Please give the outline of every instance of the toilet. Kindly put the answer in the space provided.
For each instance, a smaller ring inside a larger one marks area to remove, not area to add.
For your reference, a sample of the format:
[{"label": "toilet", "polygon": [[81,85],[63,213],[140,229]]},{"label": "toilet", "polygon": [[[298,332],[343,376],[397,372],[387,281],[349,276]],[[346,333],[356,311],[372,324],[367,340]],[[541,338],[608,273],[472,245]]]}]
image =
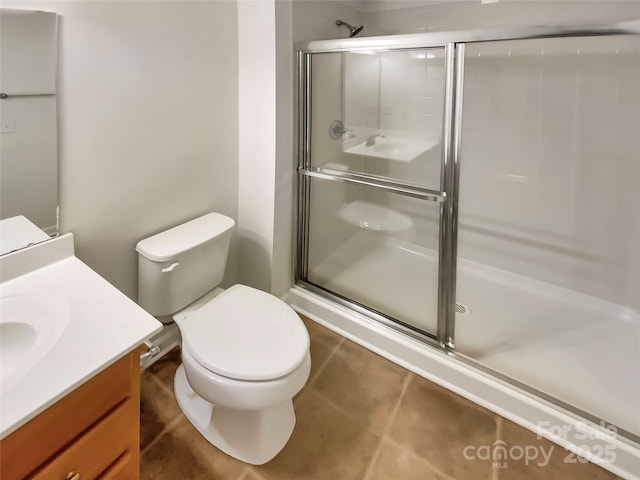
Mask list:
[{"label": "toilet", "polygon": [[235,223],[231,218],[217,213],[210,213],[140,241],[136,246],[139,262],[139,304],[150,313],[162,320],[175,320],[182,336],[182,363],[175,374],[174,387],[177,401],[184,414],[207,440],[222,451],[246,463],[260,465],[272,459],[285,446],[293,431],[295,420],[292,398],[306,383],[310,370],[309,335],[298,315],[284,302],[272,295],[244,285],[236,284],[226,290],[217,288],[223,279],[230,240]]}]

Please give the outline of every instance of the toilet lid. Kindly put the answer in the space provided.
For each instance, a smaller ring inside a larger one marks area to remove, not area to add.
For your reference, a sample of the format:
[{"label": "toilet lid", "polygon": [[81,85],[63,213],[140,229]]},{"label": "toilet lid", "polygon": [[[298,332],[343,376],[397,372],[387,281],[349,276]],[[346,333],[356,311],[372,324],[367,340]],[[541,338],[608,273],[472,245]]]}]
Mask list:
[{"label": "toilet lid", "polygon": [[226,377],[242,380],[264,380],[277,378],[288,374],[301,364],[309,349],[309,337],[306,328],[296,313],[286,304],[276,297],[259,290],[243,285],[235,285],[204,305],[196,311],[187,315],[179,321],[184,343],[193,357],[208,370]]}]

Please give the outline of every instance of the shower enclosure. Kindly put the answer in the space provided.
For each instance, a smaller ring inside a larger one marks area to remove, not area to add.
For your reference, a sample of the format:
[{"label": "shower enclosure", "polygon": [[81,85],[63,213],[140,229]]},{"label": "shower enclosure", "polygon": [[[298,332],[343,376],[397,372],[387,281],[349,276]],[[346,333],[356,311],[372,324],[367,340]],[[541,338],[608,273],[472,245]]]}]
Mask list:
[{"label": "shower enclosure", "polygon": [[[448,359],[500,380],[538,400],[616,433],[633,451],[629,465],[639,465],[640,399],[640,21],[610,27],[468,31],[308,42],[298,50],[299,117],[296,288],[371,320],[372,329],[404,335],[441,351]],[[591,459],[608,461],[592,450]]]}]

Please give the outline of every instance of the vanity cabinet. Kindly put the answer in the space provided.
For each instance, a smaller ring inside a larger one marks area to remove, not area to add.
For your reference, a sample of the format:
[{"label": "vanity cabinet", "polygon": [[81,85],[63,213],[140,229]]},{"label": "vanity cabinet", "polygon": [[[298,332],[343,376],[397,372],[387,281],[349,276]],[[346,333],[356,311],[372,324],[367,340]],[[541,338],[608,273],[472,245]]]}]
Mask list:
[{"label": "vanity cabinet", "polygon": [[79,480],[102,479],[134,480],[139,478],[139,404],[140,372],[138,351],[134,350],[67,395],[0,442],[0,450],[2,457],[0,464],[0,477],[4,480],[30,479],[35,480]]}]

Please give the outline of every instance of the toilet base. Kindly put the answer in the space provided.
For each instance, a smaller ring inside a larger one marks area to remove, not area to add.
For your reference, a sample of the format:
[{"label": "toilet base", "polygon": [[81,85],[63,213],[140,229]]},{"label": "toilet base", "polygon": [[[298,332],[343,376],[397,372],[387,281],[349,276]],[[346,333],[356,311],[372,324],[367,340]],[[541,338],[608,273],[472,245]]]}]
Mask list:
[{"label": "toilet base", "polygon": [[249,464],[258,465],[264,464],[273,458],[283,449],[291,435],[295,424],[295,415],[291,399],[261,410],[239,410],[216,406],[199,396],[190,386],[187,380],[182,363],[177,370],[174,381],[174,388],[178,404],[185,415],[200,433],[213,445],[229,455]]}]

